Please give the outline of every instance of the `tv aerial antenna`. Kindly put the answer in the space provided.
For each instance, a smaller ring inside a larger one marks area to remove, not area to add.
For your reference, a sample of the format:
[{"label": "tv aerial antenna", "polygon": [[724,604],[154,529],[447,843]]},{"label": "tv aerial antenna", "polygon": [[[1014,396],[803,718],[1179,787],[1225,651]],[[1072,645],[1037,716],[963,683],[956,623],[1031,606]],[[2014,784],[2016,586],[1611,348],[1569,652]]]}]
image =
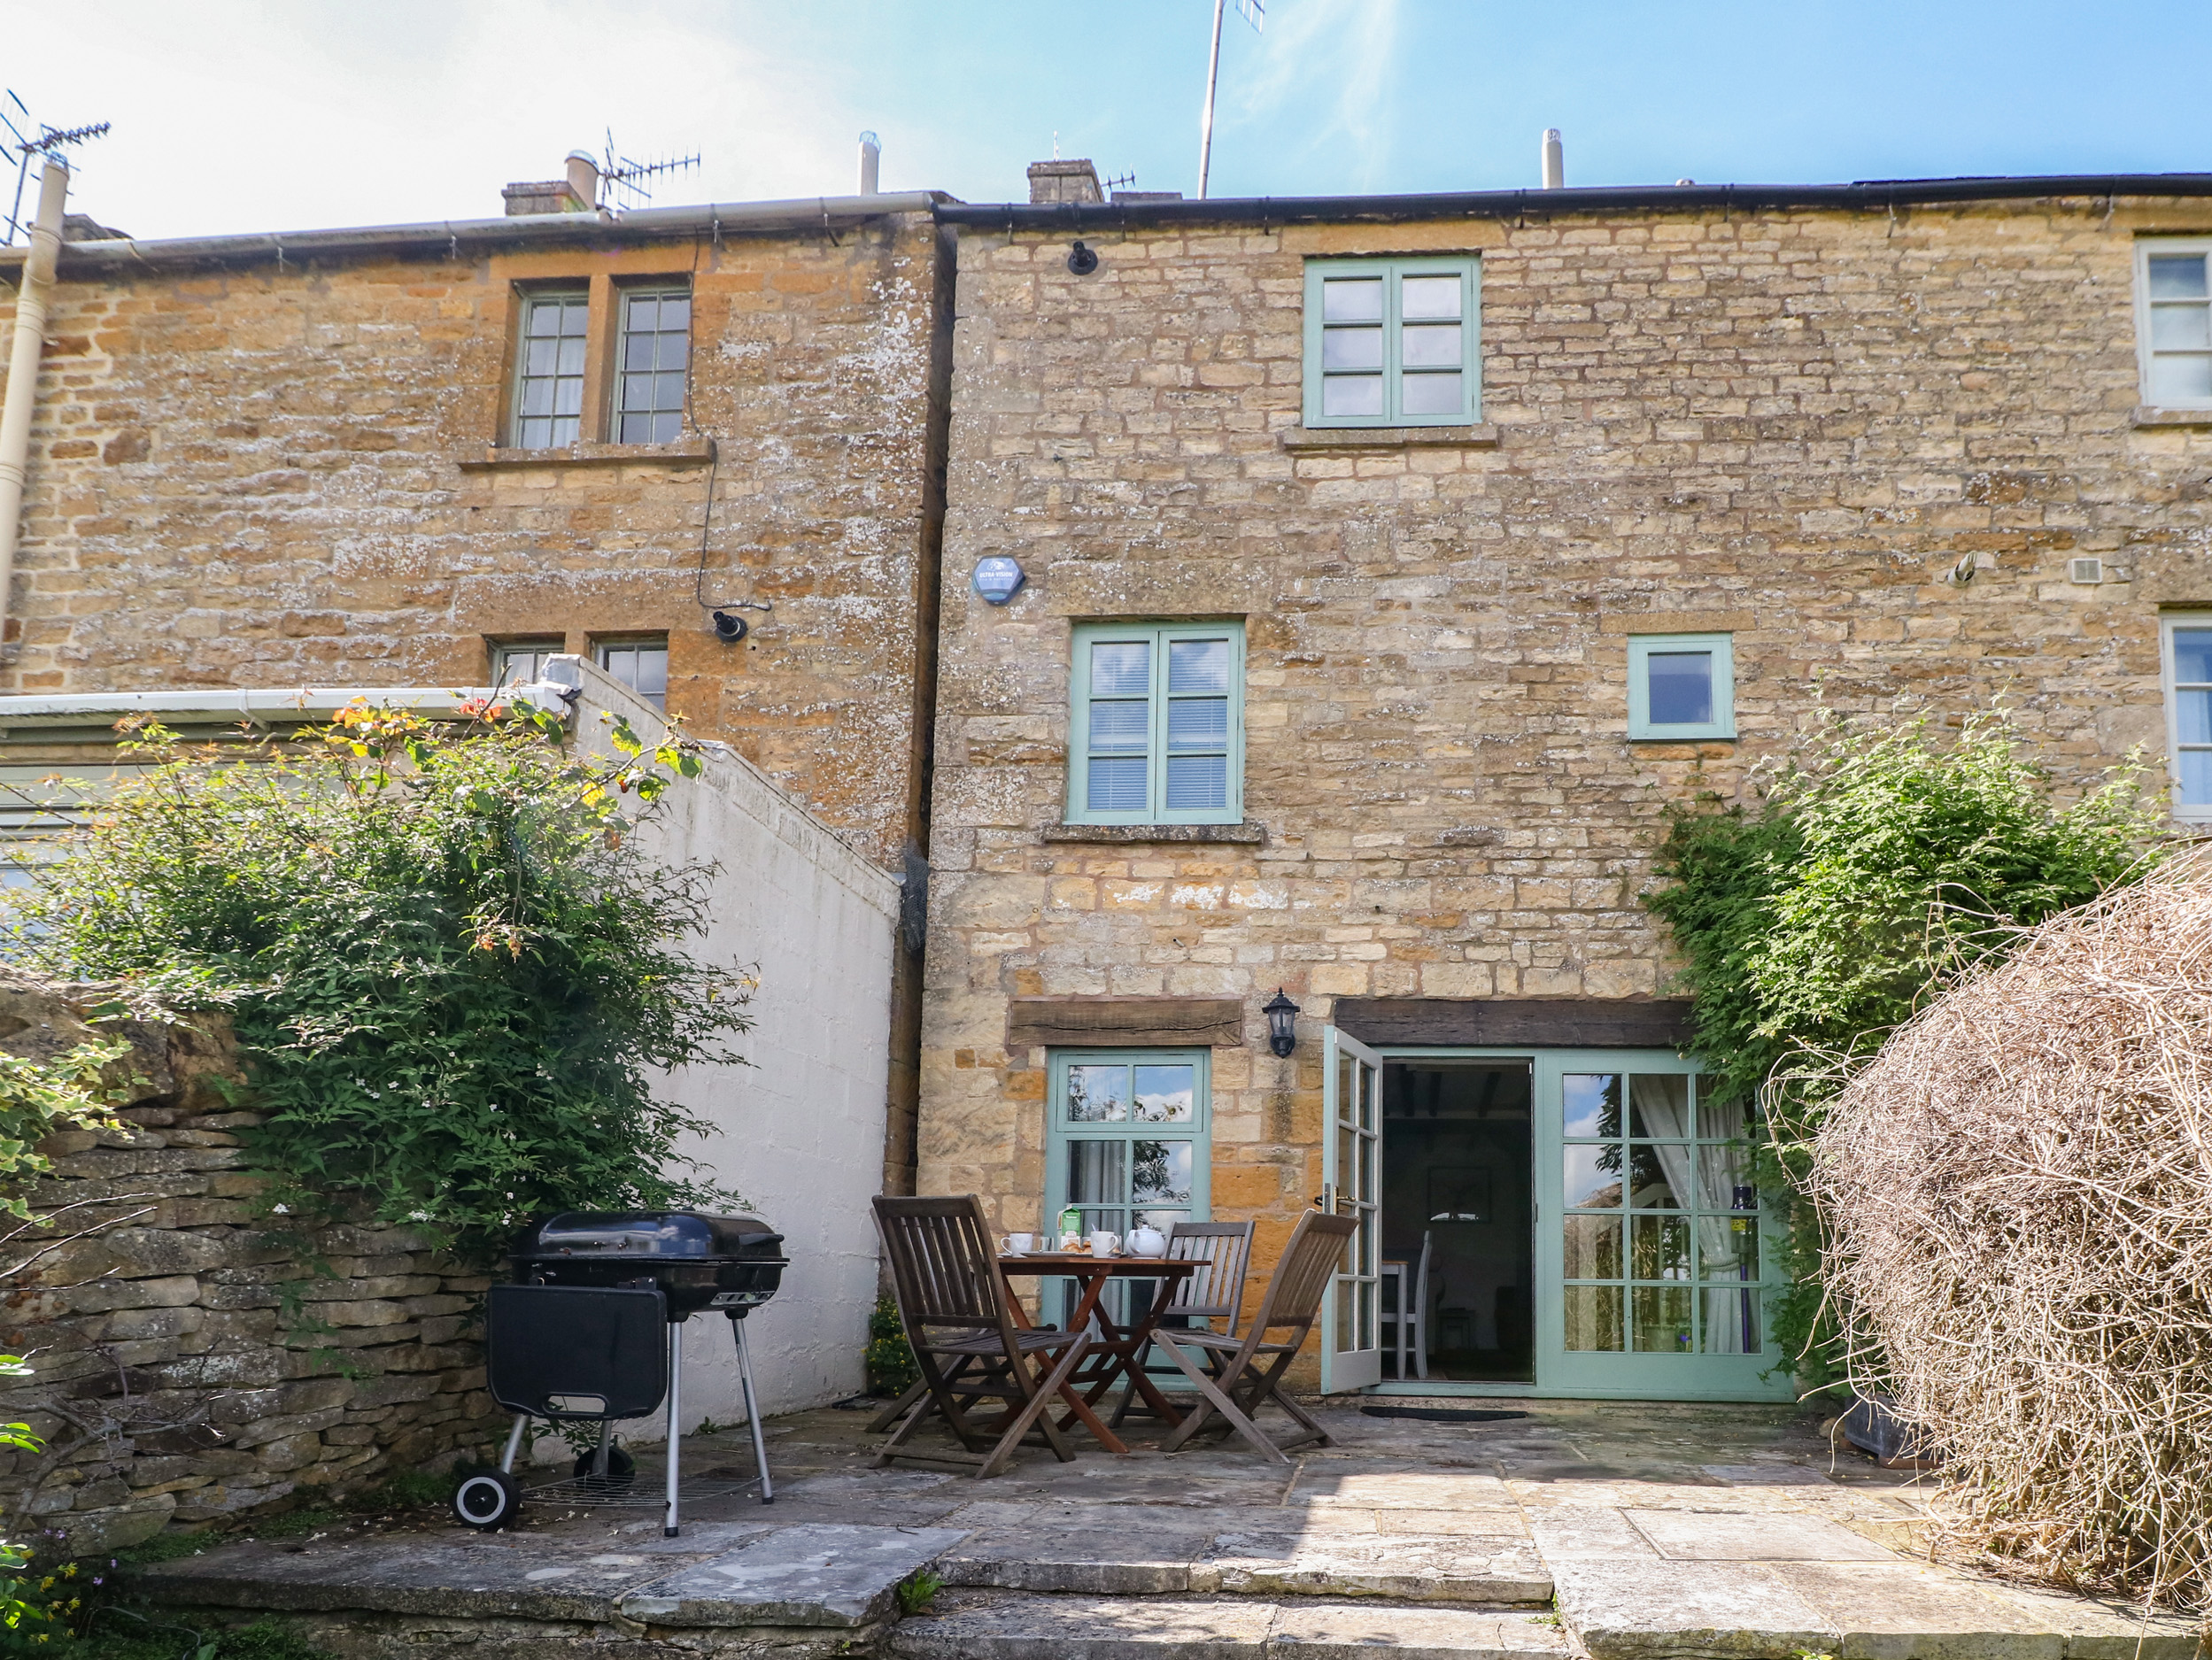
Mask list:
[{"label": "tv aerial antenna", "polygon": [[[1226,0],[1214,0],[1206,93],[1202,122],[1202,139],[1197,197],[1203,200],[1207,196],[1216,92]],[[1264,30],[1265,0],[1234,0],[1236,12],[1258,33]]]},{"label": "tv aerial antenna", "polygon": [[[64,129],[35,120],[19,96],[11,89],[4,91],[4,101],[0,103],[0,125],[4,127],[12,142],[8,147],[19,153],[18,176],[6,220],[6,243],[12,244],[22,233],[19,216],[28,171],[33,159],[107,135],[112,123],[104,121]],[[38,136],[28,136],[25,128],[35,126]]]},{"label": "tv aerial antenna", "polygon": [[[651,202],[653,191],[650,181],[661,175],[694,169],[701,164],[699,153],[641,161],[617,151],[610,129],[607,129],[605,154],[599,174],[603,204],[618,211],[644,207]],[[604,199],[618,193],[620,199]]]}]

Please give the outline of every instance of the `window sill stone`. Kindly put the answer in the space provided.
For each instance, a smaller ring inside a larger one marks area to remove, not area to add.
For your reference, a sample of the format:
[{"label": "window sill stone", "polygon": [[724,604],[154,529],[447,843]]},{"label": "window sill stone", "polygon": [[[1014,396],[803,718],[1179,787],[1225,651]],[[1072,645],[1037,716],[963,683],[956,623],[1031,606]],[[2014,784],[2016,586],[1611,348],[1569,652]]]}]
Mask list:
[{"label": "window sill stone", "polygon": [[2138,405],[2133,412],[2131,424],[2139,429],[2172,428],[2177,429],[2212,429],[2212,408],[2180,408],[2145,405]]},{"label": "window sill stone", "polygon": [[1265,845],[1265,825],[1252,820],[1236,823],[1201,824],[1059,824],[1046,826],[1041,839],[1048,843],[1130,845],[1134,844],[1224,844]]},{"label": "window sill stone", "polygon": [[588,444],[536,449],[490,446],[478,456],[461,459],[458,464],[464,473],[552,467],[644,466],[681,468],[708,465],[715,459],[715,441],[702,434],[661,444]]},{"label": "window sill stone", "polygon": [[1284,449],[1298,451],[1379,450],[1428,446],[1470,448],[1497,448],[1500,443],[1499,429],[1495,424],[1485,423],[1468,426],[1426,426],[1389,428],[1287,429],[1280,436]]}]

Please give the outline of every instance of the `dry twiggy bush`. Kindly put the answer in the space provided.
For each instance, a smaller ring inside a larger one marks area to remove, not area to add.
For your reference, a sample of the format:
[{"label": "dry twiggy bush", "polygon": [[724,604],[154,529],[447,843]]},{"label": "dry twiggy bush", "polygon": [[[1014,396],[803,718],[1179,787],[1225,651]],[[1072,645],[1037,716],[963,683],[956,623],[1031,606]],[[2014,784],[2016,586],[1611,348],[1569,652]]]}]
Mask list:
[{"label": "dry twiggy bush", "polygon": [[2212,854],[2196,854],[2032,931],[2001,965],[1968,977],[1909,1021],[1838,1096],[1818,1135],[1811,1189],[1831,1229],[1827,1278],[1851,1327],[1854,1381],[1862,1393],[1884,1392],[1943,1451],[1947,1541],[2012,1574],[2200,1608],[2212,1599]]}]

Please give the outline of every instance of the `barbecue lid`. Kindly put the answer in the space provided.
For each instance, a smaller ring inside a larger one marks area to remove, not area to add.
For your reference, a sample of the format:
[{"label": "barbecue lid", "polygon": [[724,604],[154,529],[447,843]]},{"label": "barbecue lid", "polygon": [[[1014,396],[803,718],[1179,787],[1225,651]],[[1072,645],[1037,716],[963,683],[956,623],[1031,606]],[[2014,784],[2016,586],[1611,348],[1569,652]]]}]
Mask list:
[{"label": "barbecue lid", "polygon": [[651,1258],[700,1259],[757,1257],[781,1244],[784,1237],[758,1216],[729,1216],[679,1212],[564,1212],[533,1226],[520,1236],[511,1255],[517,1258],[618,1255]]}]

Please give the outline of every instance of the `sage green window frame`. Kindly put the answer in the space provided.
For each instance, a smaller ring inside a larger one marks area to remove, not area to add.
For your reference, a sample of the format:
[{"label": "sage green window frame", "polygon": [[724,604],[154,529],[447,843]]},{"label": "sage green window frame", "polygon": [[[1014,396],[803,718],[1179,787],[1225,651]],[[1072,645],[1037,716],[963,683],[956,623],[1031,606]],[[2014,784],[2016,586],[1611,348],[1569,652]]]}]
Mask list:
[{"label": "sage green window frame", "polygon": [[[1392,259],[1311,259],[1305,265],[1303,423],[1309,428],[1350,429],[1472,425],[1481,421],[1480,259],[1470,256],[1460,258]],[[1329,279],[1372,277],[1384,280],[1382,380],[1385,408],[1376,415],[1333,416],[1323,414],[1324,282]],[[1460,279],[1461,396],[1459,407],[1453,412],[1409,414],[1403,410],[1401,281],[1407,276],[1457,275]]]},{"label": "sage green window frame", "polygon": [[[1065,822],[1073,824],[1179,824],[1237,823],[1242,822],[1243,726],[1246,628],[1240,621],[1205,622],[1090,622],[1077,624],[1072,632],[1070,681],[1071,702]],[[1220,807],[1173,809],[1166,806],[1170,743],[1170,647],[1178,641],[1225,641],[1228,644],[1225,803]],[[1146,801],[1141,808],[1094,809],[1087,799],[1092,734],[1092,654],[1098,645],[1139,641],[1150,644],[1150,678]]]},{"label": "sage green window frame", "polygon": [[[1720,634],[1635,635],[1628,637],[1628,737],[1632,740],[1733,739],[1736,735],[1732,635]],[[1704,722],[1660,722],[1651,719],[1649,678],[1651,656],[1698,652],[1711,652],[1711,720]]]}]

